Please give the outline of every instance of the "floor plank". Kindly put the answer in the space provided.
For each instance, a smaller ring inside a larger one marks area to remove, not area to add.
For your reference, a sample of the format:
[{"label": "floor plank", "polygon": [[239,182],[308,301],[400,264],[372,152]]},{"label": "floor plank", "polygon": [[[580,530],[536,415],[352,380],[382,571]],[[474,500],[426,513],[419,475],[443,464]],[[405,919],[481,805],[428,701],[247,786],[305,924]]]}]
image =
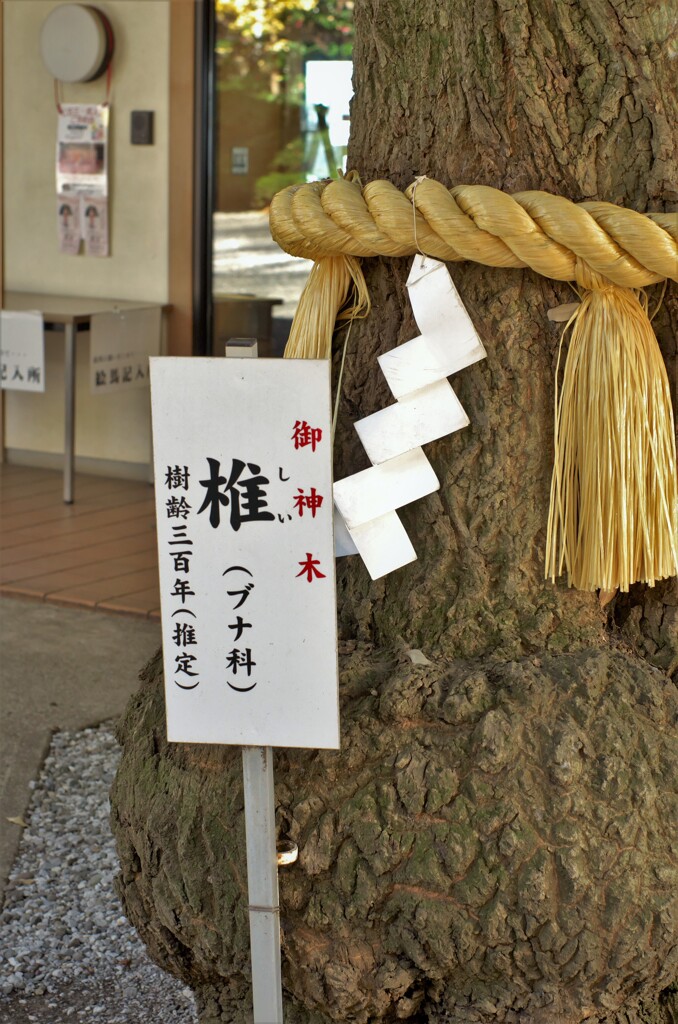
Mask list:
[{"label": "floor plank", "polygon": [[6,548],[0,551],[0,566],[4,568],[43,557],[63,555],[73,557],[89,552],[93,547],[107,549],[109,544],[132,545],[140,544],[150,546],[156,539],[154,517],[148,516],[133,522],[125,522],[115,523],[102,529],[92,529],[52,538],[43,539]]},{"label": "floor plank", "polygon": [[159,619],[159,593],[153,488],[149,484],[76,474],[74,505],[64,505],[62,498],[62,473],[4,464],[0,469],[0,593],[62,604],[102,609],[121,614]]}]

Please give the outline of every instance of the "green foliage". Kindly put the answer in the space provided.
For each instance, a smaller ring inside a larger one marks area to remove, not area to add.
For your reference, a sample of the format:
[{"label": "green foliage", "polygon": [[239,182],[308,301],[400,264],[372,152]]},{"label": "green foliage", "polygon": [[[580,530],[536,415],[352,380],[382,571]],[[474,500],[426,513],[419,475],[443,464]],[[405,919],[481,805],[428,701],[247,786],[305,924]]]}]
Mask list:
[{"label": "green foliage", "polygon": [[282,189],[302,180],[304,172],[304,137],[298,137],[283,148],[273,161],[267,173],[256,180],[253,201],[253,207],[260,208],[268,205],[275,194]]},{"label": "green foliage", "polygon": [[288,102],[302,102],[298,78],[304,60],[312,56],[330,59],[346,59],[351,57],[353,36],[353,0],[222,0],[217,1],[218,28],[216,49],[219,68],[219,88],[246,88],[249,93],[272,99],[284,92]]}]

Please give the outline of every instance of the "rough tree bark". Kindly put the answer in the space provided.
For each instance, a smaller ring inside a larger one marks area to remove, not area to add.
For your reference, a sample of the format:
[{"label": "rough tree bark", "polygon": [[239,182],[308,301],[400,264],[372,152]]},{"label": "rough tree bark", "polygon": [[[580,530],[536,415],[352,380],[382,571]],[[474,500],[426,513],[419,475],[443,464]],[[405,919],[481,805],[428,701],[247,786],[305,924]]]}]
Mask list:
[{"label": "rough tree bark", "polygon": [[[472,426],[426,449],[442,482],[441,490],[403,513],[419,561],[373,584],[357,559],[339,563],[343,746],[340,753],[288,751],[277,754],[277,800],[281,830],[300,843],[300,862],[280,875],[288,1024],[415,1022],[668,1024],[678,1018],[672,981],[678,972],[675,745],[678,594],[674,583],[636,587],[603,612],[595,597],[543,581],[545,527],[552,455],[553,374],[560,331],[546,320],[547,309],[572,298],[569,289],[525,272],[453,264],[451,273],[489,352],[487,360],[458,374],[453,381]],[[511,191],[540,188],[573,198],[621,202],[639,210],[675,208],[678,170],[669,42],[676,6],[647,0],[356,0],[355,86],[349,163],[367,180],[383,176],[401,187],[423,172],[447,184],[483,183]],[[240,751],[165,744],[160,661],[155,659],[119,730],[125,753],[112,798],[121,862],[120,893],[153,957],[195,987],[204,1024],[250,1021]],[[379,260],[366,270],[374,307],[370,320],[351,333],[335,472],[340,477],[368,465],[351,423],[390,402],[375,356],[416,334],[404,286],[409,260]],[[656,327],[674,381],[676,293],[669,291]],[[433,664],[415,668],[406,649],[421,648]]]}]

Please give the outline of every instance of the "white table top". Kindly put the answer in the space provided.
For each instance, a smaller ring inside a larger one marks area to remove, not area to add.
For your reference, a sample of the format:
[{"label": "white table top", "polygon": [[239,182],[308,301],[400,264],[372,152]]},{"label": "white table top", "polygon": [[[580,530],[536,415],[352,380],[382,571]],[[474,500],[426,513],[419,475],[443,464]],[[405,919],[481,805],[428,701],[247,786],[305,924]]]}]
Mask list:
[{"label": "white table top", "polygon": [[32,311],[41,312],[46,322],[61,324],[77,324],[89,322],[92,316],[98,313],[123,311],[127,310],[160,306],[164,310],[170,309],[167,305],[151,302],[54,295],[28,292],[5,291],[2,308],[9,311]]}]

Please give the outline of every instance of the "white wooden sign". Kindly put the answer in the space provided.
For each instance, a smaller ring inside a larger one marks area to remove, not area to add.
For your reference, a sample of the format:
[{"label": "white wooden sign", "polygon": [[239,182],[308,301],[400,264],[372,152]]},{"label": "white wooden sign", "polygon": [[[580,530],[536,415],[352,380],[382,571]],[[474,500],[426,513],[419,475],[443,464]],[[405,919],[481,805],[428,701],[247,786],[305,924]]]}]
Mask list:
[{"label": "white wooden sign", "polygon": [[0,386],[4,389],[43,392],[45,388],[44,331],[42,314],[37,312],[18,312],[2,310],[0,314]]},{"label": "white wooden sign", "polygon": [[331,411],[329,365],[325,360],[265,360],[153,358],[150,365],[166,703],[169,741],[338,749],[339,731],[330,420]]}]

